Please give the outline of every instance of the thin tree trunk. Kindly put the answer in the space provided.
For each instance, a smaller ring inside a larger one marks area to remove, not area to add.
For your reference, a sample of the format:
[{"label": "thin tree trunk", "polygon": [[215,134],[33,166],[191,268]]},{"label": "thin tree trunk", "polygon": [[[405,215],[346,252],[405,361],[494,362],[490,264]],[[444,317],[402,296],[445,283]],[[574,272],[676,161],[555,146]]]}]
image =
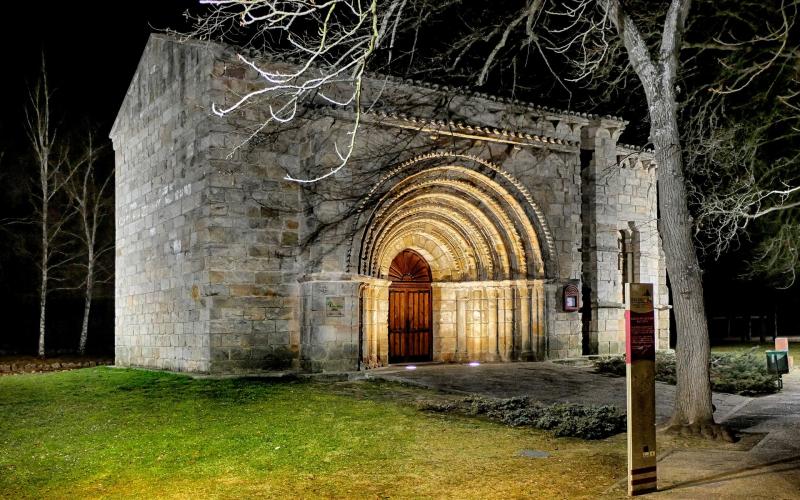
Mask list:
[{"label": "thin tree trunk", "polygon": [[38,357],[45,358],[45,327],[46,307],[46,303],[48,280],[46,265],[43,262],[40,296],[40,309],[39,330],[38,353]]},{"label": "thin tree trunk", "polygon": [[41,175],[44,180],[41,184],[42,193],[43,193],[41,226],[42,232],[41,277],[40,301],[39,337],[38,348],[38,356],[44,359],[45,355],[46,308],[46,302],[48,287],[48,256],[49,252],[48,239],[48,203],[47,198],[48,194],[47,177],[47,172],[44,168],[44,171]]},{"label": "thin tree trunk", "polygon": [[90,255],[88,264],[86,281],[85,300],[83,320],[79,346],[79,352],[82,356],[85,354],[88,335],[88,329],[93,291],[93,283],[94,279],[93,274],[93,256]]}]

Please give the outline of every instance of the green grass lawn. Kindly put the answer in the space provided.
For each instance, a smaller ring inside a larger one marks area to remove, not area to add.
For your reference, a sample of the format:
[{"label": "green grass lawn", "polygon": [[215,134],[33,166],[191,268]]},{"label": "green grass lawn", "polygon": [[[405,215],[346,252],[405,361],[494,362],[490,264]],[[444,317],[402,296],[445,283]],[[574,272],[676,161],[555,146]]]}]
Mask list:
[{"label": "green grass lawn", "polygon": [[[625,474],[625,435],[595,442],[555,438],[543,431],[507,427],[477,419],[421,413],[407,402],[422,390],[366,382],[341,384],[327,383],[197,379],[173,374],[106,368],[95,368],[56,373],[0,377],[0,498],[247,498],[251,497],[304,498],[399,498],[418,497],[497,498],[597,498]],[[517,456],[522,449],[544,450],[552,454],[549,458],[534,459]]]}]

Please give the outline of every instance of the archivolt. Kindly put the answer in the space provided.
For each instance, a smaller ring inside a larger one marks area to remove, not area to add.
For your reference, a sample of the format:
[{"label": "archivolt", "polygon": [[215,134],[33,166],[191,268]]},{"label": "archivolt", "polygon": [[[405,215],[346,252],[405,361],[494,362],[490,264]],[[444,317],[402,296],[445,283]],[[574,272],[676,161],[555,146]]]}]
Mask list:
[{"label": "archivolt", "polygon": [[[360,274],[385,278],[391,259],[404,248],[411,248],[421,253],[429,261],[435,280],[445,281],[541,278],[556,273],[552,239],[539,209],[523,186],[509,174],[493,164],[471,156],[443,153],[422,156],[406,162],[386,175],[373,189],[361,205],[361,212],[364,216],[368,206],[375,207],[364,224],[357,250],[360,259],[355,264]],[[540,234],[545,243],[544,255],[540,243]],[[477,164],[477,168],[468,168],[464,163]]]}]

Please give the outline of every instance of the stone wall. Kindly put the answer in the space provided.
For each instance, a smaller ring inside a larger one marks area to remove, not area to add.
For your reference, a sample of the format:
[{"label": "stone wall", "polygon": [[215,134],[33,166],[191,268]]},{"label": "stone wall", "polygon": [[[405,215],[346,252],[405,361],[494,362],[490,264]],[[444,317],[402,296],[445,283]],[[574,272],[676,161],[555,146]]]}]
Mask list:
[{"label": "stone wall", "polygon": [[[393,80],[367,79],[364,98],[381,98],[363,117],[355,151],[346,168],[322,182],[306,186],[284,180],[286,176],[313,177],[339,165],[334,145],[346,143],[354,114],[309,101],[291,123],[260,130],[269,108],[256,101],[223,118],[209,114],[211,103],[225,107],[261,85],[254,70],[243,66],[229,47],[153,36],[112,133],[118,162],[117,355],[119,364],[226,373],[274,370],[342,371],[381,365],[387,361],[388,264],[402,248],[412,248],[426,258],[433,271],[434,358],[442,361],[540,359],[580,356],[586,337],[596,352],[619,352],[623,347],[619,231],[636,235],[637,278],[653,281],[663,296],[663,262],[654,225],[654,171],[640,162],[621,166],[617,139],[624,121],[557,112],[532,105]],[[562,287],[584,283],[591,291],[589,323],[581,313],[562,311]],[[272,68],[290,68],[289,64],[273,60]]]},{"label": "stone wall", "polygon": [[[209,132],[210,137],[208,186],[206,201],[209,212],[204,229],[208,236],[205,249],[208,278],[209,335],[211,346],[211,372],[227,372],[298,369],[299,365],[300,341],[300,284],[301,268],[298,259],[303,212],[299,185],[283,180],[287,169],[294,168],[302,158],[302,151],[307,139],[307,131],[287,130],[276,140],[247,141],[250,130],[267,118],[265,109],[247,109],[225,118],[214,117]],[[229,50],[212,44],[215,51],[213,63],[209,70],[212,101],[221,106],[229,104],[231,99],[252,87],[254,73],[235,63],[235,55]]]},{"label": "stone wall", "polygon": [[[583,220],[581,212],[581,177],[579,152],[577,148],[567,153],[544,150],[522,150],[515,155],[512,161],[503,165],[520,180],[544,211],[552,234],[558,267],[541,300],[545,302],[548,314],[546,358],[559,358],[576,357],[582,354],[582,329],[580,312],[564,312],[562,306],[562,290],[568,284],[576,284],[580,288],[582,278],[582,259],[581,248]],[[587,125],[587,121],[572,126],[569,130],[578,130]],[[573,134],[570,139],[578,139]],[[557,133],[554,127],[550,132]]]},{"label": "stone wall", "polygon": [[116,172],[116,301],[115,352],[116,364],[122,366],[142,366],[181,371],[208,371],[210,367],[209,338],[207,334],[208,312],[203,296],[206,273],[202,239],[197,227],[208,208],[203,194],[206,188],[206,154],[210,139],[207,114],[209,100],[206,68],[211,64],[210,55],[196,47],[184,47],[154,36],[148,44],[111,134],[115,150]]},{"label": "stone wall", "polygon": [[302,289],[300,361],[301,367],[307,371],[354,371],[359,369],[359,299],[360,283],[345,276],[317,275],[302,283]]},{"label": "stone wall", "polygon": [[257,112],[224,120],[210,115],[211,102],[223,103],[233,91],[241,91],[245,74],[239,65],[227,65],[236,55],[222,46],[193,43],[181,44],[166,36],[152,36],[112,132],[117,164],[117,212],[116,357],[119,365],[210,372],[229,372],[298,367],[299,341],[296,258],[300,227],[300,191],[297,185],[283,181],[285,170],[297,162],[296,140],[287,134],[282,142],[270,142],[255,150],[234,150],[244,141],[246,128],[265,117]]},{"label": "stone wall", "polygon": [[657,226],[657,195],[655,166],[649,153],[643,153],[617,144],[617,139],[623,129],[601,121],[583,130],[582,202],[583,208],[583,268],[584,296],[590,300],[584,311],[583,350],[585,354],[605,354],[625,352],[625,334],[624,313],[627,299],[624,295],[624,284],[630,282],[652,283],[655,291],[656,323],[658,347],[662,349],[668,348],[669,326],[668,296],[663,253]]},{"label": "stone wall", "polygon": [[[642,155],[628,148],[618,148],[619,184],[617,199],[620,238],[625,237],[630,243],[632,282],[653,283],[655,312],[656,345],[659,350],[669,349],[669,296],[666,281],[665,259],[657,223],[657,209],[656,169],[651,157],[646,154]],[[623,295],[623,301],[627,300]]]}]

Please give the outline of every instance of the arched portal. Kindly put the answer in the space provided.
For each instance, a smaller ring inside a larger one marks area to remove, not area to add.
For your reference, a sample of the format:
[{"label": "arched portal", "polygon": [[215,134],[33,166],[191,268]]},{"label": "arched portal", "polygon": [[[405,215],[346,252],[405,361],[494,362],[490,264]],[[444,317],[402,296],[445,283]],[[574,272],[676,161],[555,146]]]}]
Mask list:
[{"label": "arched portal", "polygon": [[[546,356],[544,282],[556,267],[550,233],[541,214],[528,194],[514,178],[491,164],[455,155],[407,165],[380,182],[367,201],[373,208],[364,212],[363,229],[353,247],[358,256],[354,264],[365,281],[365,301],[361,316],[363,361],[368,367],[387,363],[427,359],[438,361],[518,360],[541,359]],[[417,350],[411,354],[399,348],[396,339],[411,337],[403,332],[421,328],[407,323],[416,312],[406,312],[411,295],[401,291],[403,284],[400,262],[407,266],[425,263],[425,273],[430,276],[429,290],[412,298],[430,307],[430,329],[413,341],[425,343],[430,337],[430,353]]]},{"label": "arched portal", "polygon": [[431,271],[425,259],[418,253],[409,249],[404,249],[392,261],[389,272],[389,278],[392,282],[389,288],[388,352],[389,363],[431,361],[433,352]]}]

